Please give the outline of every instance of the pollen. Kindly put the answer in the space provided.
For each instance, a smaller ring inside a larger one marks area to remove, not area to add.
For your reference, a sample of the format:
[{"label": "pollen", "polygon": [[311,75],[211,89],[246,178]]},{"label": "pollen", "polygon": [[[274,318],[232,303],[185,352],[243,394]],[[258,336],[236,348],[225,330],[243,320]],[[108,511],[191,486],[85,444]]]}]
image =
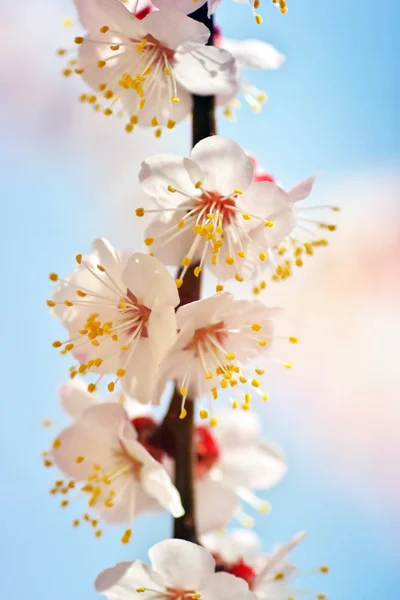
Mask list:
[{"label": "pollen", "polygon": [[200,414],[200,418],[202,419],[206,419],[208,418],[208,414],[207,410],[203,409],[201,409],[199,413]]},{"label": "pollen", "polygon": [[190,266],[191,261],[190,257],[186,256],[182,259],[182,266],[188,266],[186,267]]},{"label": "pollen", "polygon": [[181,412],[179,416],[179,420],[180,419],[182,420],[186,418],[187,414],[187,412],[185,408],[182,408]]},{"label": "pollen", "polygon": [[324,574],[328,573],[329,571],[329,567],[326,565],[322,565],[321,567],[320,565],[319,571]]},{"label": "pollen", "polygon": [[217,294],[218,292],[222,292],[224,290],[224,286],[219,284],[216,286],[216,290]]},{"label": "pollen", "polygon": [[75,44],[78,44],[79,45],[83,43],[84,42],[84,38],[80,36],[76,36],[74,40]]},{"label": "pollen", "polygon": [[132,534],[132,530],[131,529],[127,529],[124,533],[122,537],[121,538],[121,542],[124,544],[128,544],[130,540]]},{"label": "pollen", "polygon": [[120,378],[124,376],[126,374],[126,370],[122,368],[118,368],[116,372],[116,376]]},{"label": "pollen", "polygon": [[260,14],[259,16],[258,13],[255,17],[256,23],[260,25],[261,23],[262,25],[263,20]]},{"label": "pollen", "polygon": [[187,396],[187,392],[188,393],[186,388],[183,386],[180,387],[180,392],[182,396]]},{"label": "pollen", "polygon": [[137,217],[143,217],[145,213],[145,212],[144,208],[141,207],[136,209],[135,213]]},{"label": "pollen", "polygon": [[58,274],[57,274],[53,272],[49,274],[49,279],[54,282],[57,282],[58,280]]},{"label": "pollen", "polygon": [[194,271],[194,275],[197,277],[199,277],[202,270],[202,267],[200,266],[196,266],[198,267],[195,267]]},{"label": "pollen", "polygon": [[214,418],[211,418],[210,422],[210,426],[214,427],[218,425],[218,419],[216,417],[212,417]]},{"label": "pollen", "polygon": [[154,242],[154,238],[148,237],[149,238],[145,238],[144,242],[147,247],[151,246]]},{"label": "pollen", "polygon": [[177,279],[175,280],[176,286],[179,289],[183,284],[183,279]]},{"label": "pollen", "polygon": [[233,265],[234,263],[234,258],[232,256],[228,256],[227,258],[226,256],[225,263],[229,265]]},{"label": "pollen", "polygon": [[295,344],[299,343],[298,342],[298,338],[294,336],[290,336],[288,339],[290,343]]},{"label": "pollen", "polygon": [[172,102],[177,103],[181,102],[180,101],[180,98],[176,96],[172,96],[171,98]]},{"label": "pollen", "polygon": [[60,447],[61,445],[61,443],[59,439],[55,439],[53,442],[53,448],[56,449]]},{"label": "pollen", "polygon": [[251,329],[256,332],[260,331],[262,328],[261,324],[255,323],[251,325]]}]

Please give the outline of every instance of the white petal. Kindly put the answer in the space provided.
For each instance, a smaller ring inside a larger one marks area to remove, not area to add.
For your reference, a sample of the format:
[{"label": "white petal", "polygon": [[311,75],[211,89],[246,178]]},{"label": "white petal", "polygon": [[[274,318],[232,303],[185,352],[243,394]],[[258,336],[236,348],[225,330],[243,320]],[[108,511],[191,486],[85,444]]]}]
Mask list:
[{"label": "white petal", "polygon": [[174,72],[179,82],[189,91],[194,94],[202,95],[221,94],[231,95],[237,89],[236,66],[235,61],[231,55],[226,51],[212,46],[205,46],[195,51],[177,56],[177,61],[174,67]]},{"label": "white petal", "polygon": [[195,590],[204,587],[209,578],[214,574],[215,568],[215,562],[210,553],[199,545],[182,540],[175,539],[163,541],[152,547],[149,551],[149,556],[153,569],[162,576],[167,586],[180,589],[191,589]]},{"label": "white petal", "polygon": [[133,36],[134,34],[132,27],[136,26],[136,28],[140,28],[140,21],[134,18],[132,14],[119,0],[74,0],[78,11],[79,19],[83,26],[88,30],[95,30],[105,25],[109,26],[113,30],[124,32]]},{"label": "white petal", "polygon": [[154,359],[158,366],[168,350],[171,348],[175,341],[177,336],[177,328],[175,311],[172,306],[167,306],[160,312],[152,311],[150,315],[147,327],[148,327],[149,342],[153,353]]},{"label": "white petal", "polygon": [[229,408],[218,410],[218,417],[219,425],[213,431],[213,435],[217,441],[219,446],[224,449],[236,448],[256,442],[261,438],[262,427],[260,419],[257,413],[241,411],[236,411]]},{"label": "white petal", "polygon": [[225,526],[232,518],[235,510],[238,505],[238,499],[233,491],[225,487],[218,482],[212,481],[209,477],[205,477],[195,483],[196,498],[196,519],[198,527],[200,533],[206,533]]},{"label": "white petal", "polygon": [[207,586],[201,589],[201,598],[205,600],[257,600],[255,594],[249,590],[247,582],[242,579],[227,573],[220,572],[215,574],[211,577]]},{"label": "white petal", "polygon": [[153,0],[152,3],[153,5],[162,10],[167,10],[176,11],[180,12],[184,14],[191,14],[195,10],[201,7],[208,0],[196,0],[195,4],[194,6],[193,0]]},{"label": "white petal", "polygon": [[295,202],[307,198],[311,192],[316,179],[316,177],[312,176],[302,181],[297,184],[288,192],[291,202]]},{"label": "white petal", "polygon": [[207,43],[210,35],[210,31],[205,25],[190,18],[179,12],[168,10],[153,11],[142,20],[142,27],[147,30],[154,37],[162,42],[168,48],[182,52],[190,52],[194,49]]},{"label": "white petal", "polygon": [[[150,346],[148,338],[141,338],[135,351],[128,364],[124,367],[122,362],[120,366],[126,368],[126,373],[121,380],[122,390],[128,395],[134,397],[139,402],[145,404],[152,402],[157,373],[158,364],[154,358],[152,350]],[[121,353],[122,360],[124,358],[122,353]]]},{"label": "white petal", "polygon": [[227,50],[237,61],[240,69],[252,68],[259,69],[276,69],[280,68],[287,58],[283,55],[272,45],[256,39],[244,40],[235,40],[227,39],[223,37],[221,47]]},{"label": "white petal", "polygon": [[154,460],[155,464],[144,467],[141,474],[141,482],[144,490],[149,496],[157,500],[164,509],[168,511],[176,518],[183,516],[185,512],[182,505],[180,495],[178,491],[171,481],[170,477],[162,466]]},{"label": "white petal", "polygon": [[205,179],[203,184],[205,188],[211,191],[217,191],[224,195],[231,195],[235,189],[246,190],[250,185],[252,181],[254,171],[254,167],[251,160],[237,143],[227,138],[220,136],[211,136],[201,141],[195,146],[191,152],[191,157],[202,169],[205,175]]},{"label": "white petal", "polygon": [[257,444],[244,446],[233,448],[222,453],[219,466],[222,473],[223,481],[229,485],[241,487],[242,486],[253,489],[269,489],[278,483],[285,476],[287,469],[286,462],[282,452],[266,442],[261,441]]},{"label": "white petal", "polygon": [[[165,590],[164,582],[160,576],[147,565],[139,561],[133,561],[132,563],[126,562],[119,563],[114,567],[108,569],[99,574],[95,582],[96,591],[104,594],[110,600],[130,600],[137,595],[136,589],[141,587],[159,590],[160,592]],[[155,597],[153,592],[145,592],[140,595],[145,600]]]},{"label": "white petal", "polygon": [[122,275],[122,279],[125,285],[136,297],[139,303],[150,309],[154,308],[159,310],[164,306],[171,306],[176,307],[179,303],[179,295],[174,280],[169,273],[163,264],[153,257],[142,253],[133,253],[126,262],[125,268]]},{"label": "white petal", "polygon": [[195,198],[199,196],[199,192],[195,187],[195,182],[204,180],[204,175],[202,171],[194,161],[178,155],[166,154],[158,154],[150,157],[143,161],[139,173],[139,178],[143,190],[150,196],[160,205],[166,208],[170,207],[174,208],[187,201],[186,197],[178,192],[173,193],[168,190],[168,186],[172,186],[175,189],[187,195]]},{"label": "white petal", "polygon": [[62,407],[66,413],[74,419],[77,419],[82,416],[83,412],[92,406],[101,403],[101,399],[98,395],[87,391],[87,385],[83,381],[74,379],[74,380],[61,385],[59,389],[59,395]]},{"label": "white petal", "polygon": [[[187,327],[190,324],[191,331],[193,332],[197,329],[204,327],[215,322],[216,318],[228,309],[233,300],[233,295],[228,292],[222,292],[180,307],[177,312],[177,321],[178,329],[183,330],[185,326],[185,334],[189,336],[189,331]],[[179,345],[183,334],[180,332],[178,338]]]}]

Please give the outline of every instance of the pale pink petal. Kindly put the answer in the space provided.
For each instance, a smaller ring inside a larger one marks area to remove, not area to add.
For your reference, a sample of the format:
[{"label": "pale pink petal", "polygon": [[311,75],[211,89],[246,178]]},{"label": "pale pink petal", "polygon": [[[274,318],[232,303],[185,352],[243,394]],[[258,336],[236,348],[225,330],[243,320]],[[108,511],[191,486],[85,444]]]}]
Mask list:
[{"label": "pale pink petal", "polygon": [[259,69],[276,69],[280,68],[287,58],[283,55],[272,45],[256,39],[238,40],[234,40],[222,38],[222,42],[221,47],[228,51],[236,60],[240,69],[252,68]]},{"label": "pale pink petal", "polygon": [[[178,155],[168,154],[158,154],[150,157],[143,161],[141,167],[139,174],[139,178],[143,190],[150,196],[161,206],[167,208],[174,208],[182,204],[188,204],[186,196],[197,198],[200,192],[195,187],[195,182],[203,180],[204,176],[202,171],[195,162],[189,159]],[[168,190],[169,185],[176,190],[175,193]],[[184,215],[184,211],[179,215],[179,220]]]},{"label": "pale pink petal", "polygon": [[186,16],[180,12],[168,10],[153,11],[141,21],[143,29],[147,28],[149,33],[155,38],[162,42],[168,48],[182,52],[190,52],[194,49],[207,43],[210,35],[210,31],[205,25]]},{"label": "pale pink petal", "polygon": [[254,171],[254,167],[251,160],[237,143],[227,138],[220,136],[212,136],[203,140],[196,145],[191,152],[191,158],[203,169],[205,176],[203,186],[210,191],[217,191],[224,195],[230,195],[237,189],[244,191],[249,187],[252,181]]},{"label": "pale pink petal", "polygon": [[197,95],[224,94],[229,95],[233,93],[237,86],[235,59],[226,51],[212,46],[205,46],[193,52],[178,56],[174,71],[179,82],[190,92]]},{"label": "pale pink petal", "polygon": [[208,583],[205,587],[201,589],[201,596],[202,600],[257,600],[256,595],[250,591],[247,582],[243,579],[227,573],[220,572],[215,574],[210,578]]},{"label": "pale pink petal", "polygon": [[172,514],[174,518],[178,518],[184,515],[185,512],[182,505],[180,495],[178,491],[171,481],[170,477],[162,466],[154,460],[155,464],[146,466],[143,469],[141,475],[141,483],[145,492],[151,497],[158,501],[163,508]]},{"label": "pale pink petal", "polygon": [[210,553],[200,546],[183,540],[174,539],[160,542],[149,549],[149,556],[153,569],[162,576],[167,586],[172,588],[197,590],[205,586],[208,580],[213,576],[215,569],[215,562]]},{"label": "pale pink petal", "polygon": [[306,199],[309,196],[311,192],[316,179],[317,177],[311,176],[295,185],[291,190],[289,190],[288,194],[292,203],[293,202]]},{"label": "pale pink petal", "polygon": [[232,518],[235,510],[238,506],[238,500],[234,492],[220,483],[212,480],[208,477],[204,477],[196,482],[195,486],[196,500],[196,521],[200,533],[206,533],[225,526]]},{"label": "pale pink petal", "polygon": [[159,310],[164,306],[177,306],[179,302],[179,295],[174,280],[163,264],[153,257],[142,253],[134,253],[129,258],[126,263],[122,276],[125,285],[136,297],[139,303],[150,309],[154,308]]},{"label": "pale pink petal", "polygon": [[102,400],[97,394],[87,392],[87,385],[81,380],[75,380],[62,384],[59,389],[59,394],[61,405],[65,412],[74,419],[77,419],[82,416],[83,412],[90,407],[100,403]]},{"label": "pale pink petal", "polygon": [[[98,592],[103,594],[110,600],[131,600],[137,594],[136,589],[142,587],[154,590],[165,591],[165,586],[163,580],[152,568],[140,561],[134,561],[130,563],[126,562],[118,563],[115,567],[107,569],[98,575],[95,582],[95,587]],[[142,593],[142,599],[147,600],[154,597],[154,593],[150,591],[150,597],[148,593]]]}]

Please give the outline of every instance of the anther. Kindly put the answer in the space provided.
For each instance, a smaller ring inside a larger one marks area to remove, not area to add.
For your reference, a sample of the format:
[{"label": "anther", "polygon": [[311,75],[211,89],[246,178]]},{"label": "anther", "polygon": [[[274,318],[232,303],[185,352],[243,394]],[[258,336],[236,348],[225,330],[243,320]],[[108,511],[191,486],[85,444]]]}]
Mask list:
[{"label": "anther", "polygon": [[214,427],[218,425],[218,419],[216,417],[212,417],[214,418],[211,418],[210,422],[210,426]]},{"label": "anther", "polygon": [[187,412],[185,408],[182,408],[181,412],[179,416],[179,420],[180,419],[182,420],[186,418],[187,414]]},{"label": "anther", "polygon": [[49,274],[49,279],[54,282],[56,282],[58,279],[58,274],[57,274],[53,272]]},{"label": "anther", "polygon": [[144,208],[137,208],[135,212],[136,216],[138,217],[142,217],[144,216],[145,212]]},{"label": "anther", "polygon": [[144,242],[147,247],[151,246],[154,242],[154,238],[148,237],[150,238],[145,238]]}]

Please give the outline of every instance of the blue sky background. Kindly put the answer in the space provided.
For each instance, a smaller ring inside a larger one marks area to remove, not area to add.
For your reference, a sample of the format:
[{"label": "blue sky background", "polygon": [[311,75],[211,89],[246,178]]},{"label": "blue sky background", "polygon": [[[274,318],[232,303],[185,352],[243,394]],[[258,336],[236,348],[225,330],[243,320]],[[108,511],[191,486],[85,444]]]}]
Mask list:
[{"label": "blue sky background", "polygon": [[[102,234],[107,227],[93,200],[98,190],[93,157],[70,142],[61,106],[53,106],[54,136],[31,126],[24,111],[13,112],[14,94],[30,95],[31,91],[22,85],[22,90],[11,89],[0,114],[3,133],[0,143],[3,220],[1,241],[3,261],[2,326],[2,417],[0,423],[0,447],[2,483],[0,526],[2,542],[1,572],[4,597],[15,599],[67,600],[96,598],[91,585],[97,572],[120,559],[144,558],[150,544],[169,535],[171,521],[164,515],[136,521],[134,541],[128,549],[119,544],[119,531],[112,531],[99,541],[84,529],[73,531],[70,524],[75,515],[72,509],[63,513],[47,492],[53,476],[41,467],[40,452],[52,438],[39,424],[45,415],[63,421],[56,403],[55,388],[65,377],[67,364],[52,351],[51,341],[59,336],[57,324],[49,317],[43,300],[51,294],[47,274],[52,270],[68,273],[77,250],[89,247],[89,238]],[[271,99],[260,116],[243,107],[236,126],[220,120],[219,130],[251,150],[280,181],[290,184],[311,173],[322,171],[331,180],[356,172],[370,173],[399,163],[398,87],[396,73],[398,69],[400,4],[395,0],[380,3],[373,0],[289,0],[289,13],[283,17],[266,0],[262,1],[264,25],[256,26],[247,7],[226,0],[217,18],[228,38],[261,37],[277,46],[289,58],[281,71],[255,74],[252,80],[267,91]],[[329,479],[329,464],[322,464],[315,440],[293,441],[292,432],[298,425],[296,410],[283,412],[278,402],[269,411],[265,431],[285,449],[291,468],[288,477],[267,496],[274,506],[273,514],[258,521],[266,550],[276,541],[284,541],[297,531],[306,529],[310,536],[296,556],[304,568],[326,562],[333,568],[330,577],[312,581],[310,586],[325,590],[331,600],[387,600],[400,597],[399,557],[385,536],[391,525],[377,509],[375,516],[358,502],[342,493]],[[187,150],[186,125],[171,137],[171,145]],[[7,17],[24,20],[21,9],[11,2],[7,3]],[[35,54],[26,55],[26,69],[36,72]],[[51,68],[48,82],[50,89],[62,86]],[[53,23],[44,11],[45,28],[56,30],[60,22]],[[9,68],[15,80],[24,77],[24,72],[14,71],[11,55]],[[73,13],[65,1],[59,15]],[[96,128],[111,127],[100,119]],[[130,152],[135,153],[135,142],[132,136]]]}]

